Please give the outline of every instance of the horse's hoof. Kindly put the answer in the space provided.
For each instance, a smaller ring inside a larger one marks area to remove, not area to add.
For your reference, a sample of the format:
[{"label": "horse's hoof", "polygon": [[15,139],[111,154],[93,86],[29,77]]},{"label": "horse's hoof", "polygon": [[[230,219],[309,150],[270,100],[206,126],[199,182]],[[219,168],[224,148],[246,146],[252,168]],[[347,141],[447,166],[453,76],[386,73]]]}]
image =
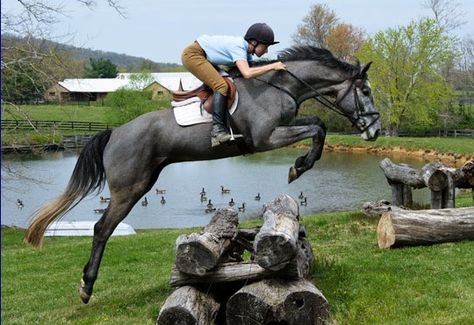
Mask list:
[{"label": "horse's hoof", "polygon": [[298,178],[298,176],[296,168],[293,166],[291,166],[289,171],[288,180],[288,184],[289,184]]},{"label": "horse's hoof", "polygon": [[81,279],[79,291],[80,298],[83,303],[86,304],[88,303],[91,297],[91,295],[86,292],[84,288],[85,286],[85,282]]}]

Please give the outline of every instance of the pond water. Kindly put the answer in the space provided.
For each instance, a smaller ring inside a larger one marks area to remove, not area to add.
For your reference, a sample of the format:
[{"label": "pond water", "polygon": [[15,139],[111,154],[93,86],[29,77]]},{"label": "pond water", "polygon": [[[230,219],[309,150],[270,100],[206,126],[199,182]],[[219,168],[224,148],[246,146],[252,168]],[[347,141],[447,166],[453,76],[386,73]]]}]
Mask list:
[{"label": "pond water", "polygon": [[[301,215],[324,211],[360,209],[363,202],[391,198],[390,189],[378,164],[384,157],[365,154],[356,154],[324,152],[322,159],[313,168],[291,184],[287,183],[288,170],[298,155],[305,153],[305,149],[290,149],[286,148],[265,153],[210,161],[178,163],[166,167],[152,190],[145,195],[149,204],[143,207],[139,202],[124,221],[136,229],[202,226],[208,223],[213,214],[205,212],[207,202],[201,202],[200,193],[203,187],[216,208],[227,207],[231,198],[237,204],[233,207],[241,206],[245,201],[245,212],[239,212],[240,220],[259,216],[264,203],[273,199],[283,192],[297,198],[302,191],[307,198],[307,206],[301,206]],[[27,227],[30,215],[44,203],[62,193],[74,168],[78,155],[70,152],[55,152],[39,156],[15,155],[4,155],[2,165],[15,173],[2,173],[1,225]],[[101,194],[89,196],[65,216],[62,220],[89,221],[99,220],[101,214],[95,213],[94,209],[104,209],[108,203],[100,203],[99,196],[109,197],[107,186]],[[414,193],[414,200],[418,202],[429,202],[429,192],[417,189]],[[395,162],[404,162],[420,168],[424,163],[403,158],[403,160],[391,158]],[[221,194],[221,185],[231,190],[229,194]],[[16,204],[17,199],[22,199],[24,207],[19,209]],[[156,189],[166,189],[166,194],[156,194]],[[160,203],[162,196],[167,200],[165,204]],[[259,192],[261,201],[254,200]]]}]

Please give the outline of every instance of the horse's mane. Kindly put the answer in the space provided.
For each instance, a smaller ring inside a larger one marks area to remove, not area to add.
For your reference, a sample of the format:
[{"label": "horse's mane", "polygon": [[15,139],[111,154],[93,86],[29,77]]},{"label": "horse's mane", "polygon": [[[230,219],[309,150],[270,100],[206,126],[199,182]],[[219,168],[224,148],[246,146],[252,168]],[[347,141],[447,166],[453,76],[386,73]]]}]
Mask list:
[{"label": "horse's mane", "polygon": [[[360,70],[360,66],[351,64],[337,59],[329,50],[308,45],[296,45],[279,52],[278,59],[276,60],[261,60],[249,63],[251,67],[260,66],[279,61],[287,62],[290,61],[317,61],[328,67],[334,68],[338,68],[351,74],[357,74]],[[229,72],[232,75],[240,73],[236,67]]]}]

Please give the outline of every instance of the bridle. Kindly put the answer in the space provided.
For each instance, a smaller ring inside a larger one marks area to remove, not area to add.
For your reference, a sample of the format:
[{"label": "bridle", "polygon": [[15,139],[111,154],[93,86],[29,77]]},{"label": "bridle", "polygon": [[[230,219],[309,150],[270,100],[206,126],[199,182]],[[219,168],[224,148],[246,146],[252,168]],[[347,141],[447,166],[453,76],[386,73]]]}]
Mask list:
[{"label": "bridle", "polygon": [[[289,70],[283,70],[296,80],[315,93],[314,99],[324,106],[338,114],[348,118],[355,127],[362,133],[366,131],[380,119],[380,112],[364,112],[361,106],[358,91],[360,87],[356,85],[357,80],[362,80],[362,86],[367,79],[366,75],[357,74],[351,78],[351,83],[342,97],[333,102],[321,93],[310,84],[297,76]],[[338,105],[350,92],[352,88],[354,95],[354,103],[355,109],[353,115],[348,114]],[[258,79],[277,89],[284,92],[293,98],[299,107],[298,101],[289,90],[265,80]],[[361,117],[372,116],[377,116],[367,125],[365,124],[365,120]]]}]

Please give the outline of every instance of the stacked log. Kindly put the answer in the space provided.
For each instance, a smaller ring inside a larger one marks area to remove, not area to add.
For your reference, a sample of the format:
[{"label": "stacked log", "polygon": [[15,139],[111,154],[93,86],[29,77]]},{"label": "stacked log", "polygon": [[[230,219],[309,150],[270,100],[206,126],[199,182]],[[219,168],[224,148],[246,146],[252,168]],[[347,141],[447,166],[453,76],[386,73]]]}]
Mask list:
[{"label": "stacked log", "polygon": [[[310,280],[314,256],[303,226],[299,224],[299,209],[297,201],[287,195],[281,195],[274,200],[264,205],[263,224],[260,228],[246,229],[238,229],[238,212],[230,208],[217,210],[215,215],[201,233],[181,236],[176,241],[177,257],[171,273],[170,285],[177,288],[162,306],[156,324],[267,324],[271,323],[298,324],[322,324],[327,320],[329,313],[329,304],[323,295]],[[246,250],[251,253],[251,259],[243,262],[243,254]],[[195,305],[201,300],[200,306]]]},{"label": "stacked log", "polygon": [[[436,162],[427,164],[420,169],[415,169],[406,164],[394,164],[390,159],[386,158],[379,163],[392,190],[392,204],[395,206],[403,206],[408,207],[413,205],[411,188],[419,188],[428,187],[431,192],[431,209],[455,208],[455,188],[474,188],[474,161],[467,161],[465,165],[458,169],[448,167],[439,162]],[[474,199],[474,190],[473,191],[473,201]]]}]

